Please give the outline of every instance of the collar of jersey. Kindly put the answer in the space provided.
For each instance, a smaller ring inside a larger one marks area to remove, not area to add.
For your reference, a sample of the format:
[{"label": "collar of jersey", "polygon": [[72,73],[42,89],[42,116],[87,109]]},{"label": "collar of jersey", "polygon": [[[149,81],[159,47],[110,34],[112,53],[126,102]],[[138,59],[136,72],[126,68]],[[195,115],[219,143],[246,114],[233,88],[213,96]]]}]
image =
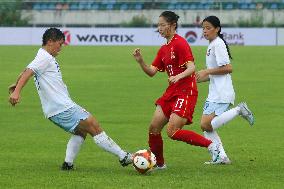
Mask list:
[{"label": "collar of jersey", "polygon": [[176,36],[178,34],[175,33],[173,37],[170,39],[168,43],[165,44],[168,45],[169,45]]},{"label": "collar of jersey", "polygon": [[44,48],[41,48],[42,52],[48,56],[50,58],[55,59],[52,55],[47,52]]}]

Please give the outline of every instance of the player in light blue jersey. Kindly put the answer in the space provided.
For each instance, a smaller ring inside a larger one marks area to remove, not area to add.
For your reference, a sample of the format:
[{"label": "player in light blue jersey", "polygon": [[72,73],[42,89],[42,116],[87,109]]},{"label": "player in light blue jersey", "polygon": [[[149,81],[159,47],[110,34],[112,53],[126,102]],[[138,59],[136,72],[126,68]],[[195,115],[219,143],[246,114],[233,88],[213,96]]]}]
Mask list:
[{"label": "player in light blue jersey", "polygon": [[129,153],[121,149],[103,130],[95,118],[87,111],[72,101],[69,95],[67,88],[62,79],[61,71],[58,63],[55,58],[60,51],[65,39],[64,35],[58,28],[50,28],[45,31],[42,39],[43,41],[42,48],[39,49],[35,58],[20,75],[16,83],[11,85],[9,89],[10,96],[9,101],[14,107],[20,100],[20,95],[21,91],[30,78],[34,75],[34,80],[40,99],[44,115],[51,121],[66,131],[72,133],[72,135],[67,145],[65,161],[62,166],[62,170],[69,170],[73,169],[73,162],[77,155],[87,135],[90,134],[97,145],[103,149],[117,156],[121,165],[126,166],[132,162],[132,155]]}]

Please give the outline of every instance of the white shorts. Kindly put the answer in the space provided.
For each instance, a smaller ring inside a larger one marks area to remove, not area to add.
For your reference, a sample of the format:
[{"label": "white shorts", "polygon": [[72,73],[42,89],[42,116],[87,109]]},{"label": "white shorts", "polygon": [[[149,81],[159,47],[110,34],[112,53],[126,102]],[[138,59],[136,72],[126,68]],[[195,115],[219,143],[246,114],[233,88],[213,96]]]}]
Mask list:
[{"label": "white shorts", "polygon": [[228,109],[230,105],[230,103],[219,103],[206,101],[204,105],[203,111],[203,115],[209,115],[213,113],[217,116],[228,110]]},{"label": "white shorts", "polygon": [[81,120],[86,120],[90,115],[91,114],[78,105],[76,105],[72,107],[65,111],[55,115],[49,118],[50,122],[51,121],[58,126],[68,132],[73,133]]}]

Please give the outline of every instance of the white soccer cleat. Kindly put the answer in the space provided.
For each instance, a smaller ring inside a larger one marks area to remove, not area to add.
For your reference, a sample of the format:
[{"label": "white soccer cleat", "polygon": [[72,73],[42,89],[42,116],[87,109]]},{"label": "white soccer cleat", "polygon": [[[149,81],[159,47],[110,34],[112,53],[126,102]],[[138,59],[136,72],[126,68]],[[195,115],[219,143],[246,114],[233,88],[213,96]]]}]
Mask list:
[{"label": "white soccer cleat", "polygon": [[123,167],[127,166],[133,162],[133,155],[132,154],[127,152],[127,153],[123,159],[118,161],[120,162],[120,163]]},{"label": "white soccer cleat", "polygon": [[240,116],[244,118],[244,119],[248,121],[251,126],[254,124],[254,117],[252,111],[250,110],[249,109],[246,103],[244,102],[240,102],[242,103],[238,104],[238,107],[240,107]]},{"label": "white soccer cleat", "polygon": [[160,171],[158,170],[163,170],[167,169],[167,165],[165,164],[161,165],[163,166],[158,166],[158,165],[154,167],[152,171],[156,171],[156,170]]},{"label": "white soccer cleat", "polygon": [[204,164],[209,165],[228,165],[232,163],[228,157],[220,157],[217,161],[213,162],[212,160],[207,162],[204,162]]},{"label": "white soccer cleat", "polygon": [[223,164],[228,165],[232,163],[230,159],[227,157],[221,157],[223,158],[219,158],[221,159],[220,163]]},{"label": "white soccer cleat", "polygon": [[219,148],[220,144],[218,143],[213,142],[208,146],[208,150],[211,155],[212,159],[212,162],[215,162],[220,161],[220,150]]}]

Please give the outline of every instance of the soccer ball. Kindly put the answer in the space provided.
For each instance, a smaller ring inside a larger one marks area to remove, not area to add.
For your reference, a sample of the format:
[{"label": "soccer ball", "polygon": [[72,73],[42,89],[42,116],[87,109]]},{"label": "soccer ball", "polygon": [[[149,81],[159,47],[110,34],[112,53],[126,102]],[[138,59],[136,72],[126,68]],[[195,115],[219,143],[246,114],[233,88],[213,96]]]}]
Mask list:
[{"label": "soccer ball", "polygon": [[140,150],[135,153],[134,152],[133,159],[133,165],[136,170],[140,173],[143,174],[153,169],[153,168],[156,164],[156,158],[154,154],[149,150]]}]

